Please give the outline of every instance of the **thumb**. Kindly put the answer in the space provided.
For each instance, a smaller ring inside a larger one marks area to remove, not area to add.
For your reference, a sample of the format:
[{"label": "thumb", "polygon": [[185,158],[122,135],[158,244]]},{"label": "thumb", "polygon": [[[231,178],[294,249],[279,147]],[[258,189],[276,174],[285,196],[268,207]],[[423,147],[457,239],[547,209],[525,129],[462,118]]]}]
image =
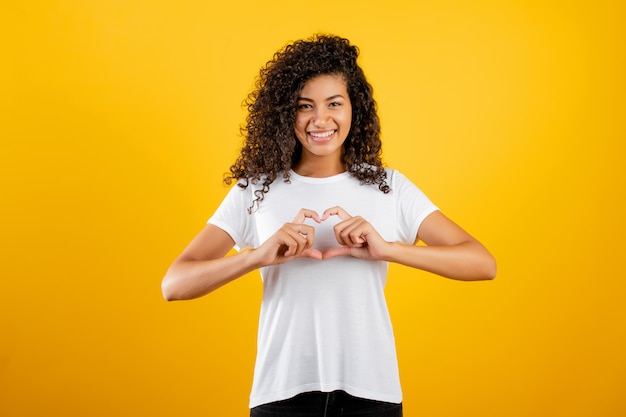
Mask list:
[{"label": "thumb", "polygon": [[352,256],[352,252],[350,247],[346,246],[338,246],[327,249],[322,255],[324,260],[333,258],[339,256]]},{"label": "thumb", "polygon": [[297,257],[300,258],[310,258],[320,260],[324,259],[323,257],[323,253],[317,249],[313,248],[309,248],[302,251]]}]

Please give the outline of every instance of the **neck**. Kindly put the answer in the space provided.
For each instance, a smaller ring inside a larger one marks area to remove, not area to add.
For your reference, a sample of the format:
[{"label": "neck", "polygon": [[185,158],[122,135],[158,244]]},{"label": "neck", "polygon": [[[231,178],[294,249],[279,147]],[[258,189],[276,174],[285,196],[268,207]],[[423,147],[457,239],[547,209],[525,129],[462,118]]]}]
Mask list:
[{"label": "neck", "polygon": [[346,171],[344,164],[339,160],[329,165],[328,161],[314,160],[306,160],[308,161],[301,160],[293,169],[298,175],[316,178],[324,178],[340,174]]}]

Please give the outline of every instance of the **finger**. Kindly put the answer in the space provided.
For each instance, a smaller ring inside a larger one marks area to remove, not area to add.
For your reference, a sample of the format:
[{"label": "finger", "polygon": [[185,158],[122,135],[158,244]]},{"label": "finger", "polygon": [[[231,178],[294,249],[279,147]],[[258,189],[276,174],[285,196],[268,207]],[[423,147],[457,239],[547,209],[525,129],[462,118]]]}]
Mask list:
[{"label": "finger", "polygon": [[350,256],[352,255],[351,248],[347,246],[340,246],[336,247],[330,248],[323,252],[323,258],[321,259],[325,260],[333,258],[339,256]]},{"label": "finger", "polygon": [[294,256],[298,251],[298,240],[304,238],[301,236],[295,238],[289,235],[287,235],[282,237],[278,242],[279,249],[278,250],[278,256],[289,257]]},{"label": "finger", "polygon": [[286,235],[284,244],[288,245],[288,249],[284,254],[284,256],[291,256],[300,254],[302,251],[311,247],[314,240],[314,228],[310,226],[302,224],[289,224],[284,226],[283,231]]},{"label": "finger", "polygon": [[341,222],[334,226],[334,230],[336,238],[339,244],[355,247],[360,247],[366,243],[366,239],[368,223],[359,217],[355,217]]},{"label": "finger", "polygon": [[293,223],[304,223],[304,222],[307,218],[311,218],[318,223],[322,222],[319,216],[315,211],[308,209],[302,208],[298,213],[295,218],[294,217]]},{"label": "finger", "polygon": [[323,259],[323,255],[322,252],[317,249],[311,248],[302,251],[298,256],[299,257],[306,257],[321,260]]},{"label": "finger", "polygon": [[352,218],[352,216],[339,206],[335,206],[324,211],[324,212],[321,219],[323,221],[327,219],[331,216],[333,215],[337,215],[340,219],[345,220]]}]

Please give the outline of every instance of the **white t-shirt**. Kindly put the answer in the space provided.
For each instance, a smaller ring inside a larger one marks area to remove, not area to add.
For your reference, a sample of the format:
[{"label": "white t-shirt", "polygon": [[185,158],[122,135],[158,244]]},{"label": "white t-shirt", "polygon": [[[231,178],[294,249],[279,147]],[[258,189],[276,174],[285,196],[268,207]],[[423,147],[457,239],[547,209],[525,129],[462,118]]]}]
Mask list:
[{"label": "white t-shirt", "polygon": [[[259,320],[257,356],[249,408],[267,403],[287,399],[304,392],[343,390],[356,397],[396,403],[402,401],[393,331],[384,295],[388,263],[381,261],[369,261],[343,256],[325,260],[297,259],[284,264],[261,268],[263,283],[263,298]],[[326,209],[339,205],[352,216],[359,215],[368,220],[385,240],[413,244],[422,221],[437,208],[418,188],[399,172],[387,169],[387,179],[392,191],[386,195],[375,185],[362,185],[347,172],[327,178],[303,177],[291,171],[291,183],[285,183],[280,175],[271,185],[258,209],[251,214],[247,212],[254,198],[253,192],[260,186],[233,187],[209,222],[226,231],[235,241],[237,249],[258,247],[284,224],[292,221],[302,207],[313,210],[321,216]],[[336,216],[332,216],[320,225],[309,219],[305,223],[315,226],[314,247],[322,250],[338,245],[332,227],[341,220]]]}]

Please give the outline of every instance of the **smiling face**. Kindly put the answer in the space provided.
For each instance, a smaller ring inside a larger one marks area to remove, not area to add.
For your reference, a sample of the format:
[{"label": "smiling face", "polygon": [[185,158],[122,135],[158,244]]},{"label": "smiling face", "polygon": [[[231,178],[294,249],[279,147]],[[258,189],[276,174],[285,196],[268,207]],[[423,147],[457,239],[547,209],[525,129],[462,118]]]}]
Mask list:
[{"label": "smiling face", "polygon": [[349,134],[352,120],[352,107],[344,78],[340,75],[320,75],[308,80],[304,85],[298,98],[295,125],[295,134],[302,146],[302,154],[299,162],[295,169],[300,174],[311,176],[327,176],[337,174],[345,171],[341,158],[343,151],[343,144]]}]

